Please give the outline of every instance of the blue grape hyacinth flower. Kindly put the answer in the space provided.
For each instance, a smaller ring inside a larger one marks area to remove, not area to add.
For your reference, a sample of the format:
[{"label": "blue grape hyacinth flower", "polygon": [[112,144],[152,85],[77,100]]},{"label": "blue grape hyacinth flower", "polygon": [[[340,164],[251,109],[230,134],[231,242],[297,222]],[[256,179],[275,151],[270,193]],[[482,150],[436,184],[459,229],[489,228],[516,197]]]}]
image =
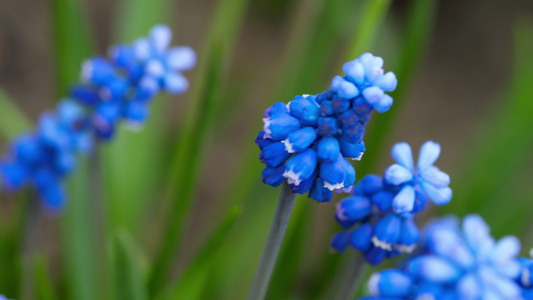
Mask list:
[{"label": "blue grape hyacinth flower", "polygon": [[[350,246],[362,252],[369,263],[376,266],[385,259],[403,253],[412,253],[420,239],[420,233],[414,221],[415,214],[423,209],[429,196],[425,194],[425,190],[419,189],[420,183],[416,179],[399,185],[386,179],[390,169],[395,166],[388,168],[383,177],[376,175],[368,175],[357,184],[353,192],[353,196],[343,199],[337,206],[336,221],[347,230],[334,236],[331,245],[334,250],[342,252]],[[396,209],[395,202],[405,191],[407,185],[417,192],[409,211],[400,211]],[[408,155],[398,156],[399,150],[409,150],[410,155],[410,146],[406,143],[399,143],[393,146],[392,154],[395,159],[408,166]],[[427,142],[421,149],[427,149],[426,145],[439,146],[432,142]],[[449,184],[449,176],[439,171],[441,175]],[[445,204],[441,202],[437,204]]]},{"label": "blue grape hyacinth flower", "polygon": [[279,102],[274,104],[265,111],[264,126],[256,141],[261,150],[260,159],[266,165],[263,174],[263,182],[276,187],[286,181],[291,185],[293,192],[303,194],[309,193],[309,197],[321,202],[330,202],[333,192],[350,192],[355,181],[355,170],[346,158],[359,161],[365,150],[363,139],[365,127],[374,109],[381,113],[387,111],[392,104],[392,98],[384,92],[394,91],[397,84],[396,76],[391,72],[383,73],[383,59],[367,53],[343,66],[345,77],[338,76],[333,79],[329,90],[317,95],[309,95],[297,96],[287,104]]},{"label": "blue grape hyacinth flower", "polygon": [[452,197],[452,191],[448,186],[450,182],[449,176],[433,165],[440,155],[440,145],[431,141],[427,141],[421,148],[417,166],[415,168],[412,152],[410,146],[406,143],[399,143],[394,146],[391,153],[397,163],[389,167],[385,172],[384,179],[390,185],[401,187],[400,191],[395,197],[392,204],[394,211],[400,213],[409,212],[413,210],[416,202],[426,202],[426,197],[438,205],[443,205],[448,203]]},{"label": "blue grape hyacinth flower", "polygon": [[[523,299],[533,299],[533,259],[524,257],[518,259],[520,266],[520,272],[515,279],[516,282],[520,287],[522,291],[522,295]],[[533,257],[533,248],[530,252],[530,256]]]},{"label": "blue grape hyacinth flower", "polygon": [[514,281],[521,273],[522,267],[516,256],[520,250],[520,243],[516,237],[508,236],[501,239],[497,242],[490,235],[490,230],[485,222],[477,215],[469,215],[464,218],[461,226],[456,218],[450,217],[437,220],[430,223],[424,232],[422,251],[408,260],[400,270],[386,271],[395,273],[399,276],[391,276],[383,272],[375,274],[369,282],[369,289],[374,299],[448,299],[471,300],[484,299],[505,300],[517,300],[522,299],[520,285]]},{"label": "blue grape hyacinth flower", "polygon": [[162,24],[153,28],[148,37],[139,39],[130,46],[122,45],[111,48],[109,59],[97,57],[88,60],[83,64],[81,74],[82,82],[74,85],[71,90],[71,96],[60,101],[55,110],[43,113],[40,118],[36,130],[18,137],[13,141],[9,152],[0,162],[0,177],[4,188],[9,191],[17,190],[27,185],[35,187],[45,206],[53,211],[61,208],[65,197],[62,180],[76,168],[76,155],[90,153],[96,136],[102,139],[110,139],[113,135],[116,125],[123,120],[137,127],[142,125],[148,116],[150,100],[162,90],[172,94],[183,93],[189,84],[181,72],[192,68],[196,61],[194,51],[187,47],[176,47],[170,48],[171,30]]}]

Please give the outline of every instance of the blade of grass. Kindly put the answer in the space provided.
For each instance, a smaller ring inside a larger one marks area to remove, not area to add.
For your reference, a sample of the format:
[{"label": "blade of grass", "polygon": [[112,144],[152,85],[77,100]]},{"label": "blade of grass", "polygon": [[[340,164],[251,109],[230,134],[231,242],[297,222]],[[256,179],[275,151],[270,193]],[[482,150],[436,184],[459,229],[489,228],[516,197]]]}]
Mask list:
[{"label": "blade of grass", "polygon": [[0,134],[7,140],[11,140],[21,133],[31,131],[33,127],[31,122],[29,121],[27,117],[15,104],[8,95],[4,91],[0,89]]},{"label": "blade of grass", "polygon": [[77,168],[74,172],[68,179],[68,200],[65,204],[62,220],[63,234],[62,239],[64,251],[65,269],[65,281],[67,282],[68,294],[68,299],[85,300],[104,299],[97,291],[95,267],[98,263],[94,249],[93,232],[91,217],[90,193],[88,185],[89,181],[88,168],[88,157],[79,157]]},{"label": "blade of grass", "polygon": [[[533,22],[524,20],[515,26],[514,37],[514,47],[513,66],[508,95],[491,112],[483,123],[480,130],[482,132],[469,147],[459,171],[460,176],[453,185],[454,191],[454,200],[443,210],[452,211],[460,215],[477,211],[483,207],[501,207],[501,196],[512,192],[513,183],[524,167],[525,162],[530,159],[530,153],[533,148],[533,120],[529,114],[533,109],[533,91],[530,86],[533,79],[533,59],[530,54],[533,50]],[[492,218],[498,218],[493,212],[486,221],[490,223]],[[494,230],[506,230],[506,225]],[[509,215],[508,220],[518,216]]]},{"label": "blade of grass", "polygon": [[92,40],[89,36],[88,18],[86,14],[81,0],[52,0],[52,13],[55,47],[55,58],[57,78],[56,82],[58,95],[63,95],[67,90],[70,84],[78,78],[80,67],[83,59],[88,58],[94,48]]},{"label": "blade of grass", "polygon": [[52,283],[50,279],[51,275],[48,271],[47,265],[45,257],[41,255],[37,255],[34,260],[34,267],[36,291],[37,296],[36,299],[39,300],[57,300],[58,298],[53,287]]},{"label": "blade of grass", "polygon": [[160,285],[164,284],[167,271],[172,265],[172,259],[178,248],[190,208],[193,200],[197,182],[198,172],[201,166],[201,158],[206,146],[207,137],[212,129],[214,114],[216,109],[222,71],[228,59],[249,0],[221,0],[217,5],[209,33],[206,39],[205,46],[198,68],[197,76],[194,82],[192,101],[190,102],[184,128],[179,141],[173,153],[169,179],[166,189],[165,201],[172,206],[168,220],[167,228],[168,236],[164,241],[156,260],[150,278],[150,290],[153,294]]},{"label": "blade of grass", "polygon": [[[395,91],[391,94],[395,102],[392,109],[388,112],[384,114],[374,114],[372,123],[365,137],[365,143],[369,151],[365,152],[365,158],[356,166],[357,174],[368,174],[382,153],[382,146],[387,137],[399,109],[403,102],[409,83],[415,72],[417,67],[421,60],[422,54],[427,45],[434,20],[437,4],[437,0],[417,0],[412,3],[408,16],[402,47],[398,55],[396,67],[392,68],[400,83]],[[315,295],[313,299],[319,299],[324,296],[323,293],[327,291],[327,287],[336,281],[336,274],[343,274],[343,272],[339,272],[339,268],[347,263],[342,255],[328,255],[320,261],[322,261],[315,284],[310,285],[313,287],[309,295]],[[364,42],[356,42],[360,37],[357,33],[353,45],[364,44]],[[330,233],[335,232],[334,226],[337,226],[332,222]],[[376,19],[367,23],[373,23],[382,18],[376,15]]]},{"label": "blade of grass", "polygon": [[167,296],[160,296],[155,299],[201,299],[205,289],[210,289],[206,286],[209,273],[213,267],[212,262],[221,245],[224,241],[229,231],[233,226],[238,217],[241,215],[242,209],[238,206],[234,206],[220,222],[218,222],[213,233],[207,240],[205,244],[200,250],[193,260],[178,280],[171,289]]},{"label": "blade of grass", "polygon": [[147,261],[139,249],[132,236],[124,229],[118,230],[114,236],[114,251],[113,251],[115,267],[115,280],[116,286],[115,293],[115,299],[144,300],[148,299],[146,284]]}]

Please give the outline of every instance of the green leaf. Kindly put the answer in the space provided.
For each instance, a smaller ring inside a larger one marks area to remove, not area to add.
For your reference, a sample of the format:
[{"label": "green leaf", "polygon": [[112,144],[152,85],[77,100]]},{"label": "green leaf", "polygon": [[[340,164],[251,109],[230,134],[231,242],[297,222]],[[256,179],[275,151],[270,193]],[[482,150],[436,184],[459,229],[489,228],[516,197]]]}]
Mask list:
[{"label": "green leaf", "polygon": [[80,68],[83,60],[89,57],[94,48],[92,40],[89,34],[88,16],[84,13],[88,10],[84,8],[81,0],[52,0],[52,11],[54,35],[55,47],[55,59],[57,74],[57,90],[59,95],[64,95],[67,91],[68,87],[79,77]]},{"label": "green leaf", "polygon": [[54,289],[50,278],[51,276],[48,270],[46,260],[43,255],[39,255],[35,257],[34,263],[35,281],[36,288],[37,300],[54,300],[58,299],[58,298]]},{"label": "green leaf", "polygon": [[147,263],[146,258],[142,255],[138,246],[130,234],[126,230],[122,229],[123,230],[118,230],[114,236],[114,251],[113,251],[115,267],[114,279],[116,284],[115,293],[115,299],[146,300],[148,299],[146,284],[146,279]]},{"label": "green leaf", "polygon": [[7,94],[2,90],[0,90],[0,132],[6,140],[11,140],[17,136],[22,133],[31,131],[33,128],[32,123],[28,119],[24,113],[17,107]]},{"label": "green leaf", "polygon": [[228,59],[248,2],[247,0],[220,0],[216,8],[210,31],[206,39],[204,51],[201,56],[196,78],[193,82],[192,100],[189,105],[183,131],[173,152],[171,168],[165,196],[165,200],[171,215],[166,218],[168,222],[167,227],[168,236],[165,240],[156,259],[150,279],[150,290],[153,294],[160,285],[164,284],[167,271],[172,265],[172,258],[179,247],[184,225],[194,197],[202,155],[207,147],[207,138],[212,129],[214,114],[217,108],[217,103],[221,80],[222,71]]},{"label": "green leaf", "polygon": [[88,157],[78,157],[77,164],[77,169],[67,178],[68,190],[68,201],[66,201],[62,217],[62,235],[64,267],[64,277],[68,285],[68,299],[85,300],[103,299],[97,289],[97,279],[95,270],[98,263],[97,255],[95,251],[94,235],[92,218],[91,195],[88,185],[89,181],[88,161]]},{"label": "green leaf", "polygon": [[[218,252],[220,247],[225,240],[229,231],[243,210],[238,206],[234,206],[215,227],[215,231],[208,239],[206,243],[200,250],[178,281],[164,299],[177,299],[184,300],[203,299],[202,296],[206,289],[209,289],[207,279],[213,267],[214,254]],[[160,300],[160,297],[155,298]]]}]

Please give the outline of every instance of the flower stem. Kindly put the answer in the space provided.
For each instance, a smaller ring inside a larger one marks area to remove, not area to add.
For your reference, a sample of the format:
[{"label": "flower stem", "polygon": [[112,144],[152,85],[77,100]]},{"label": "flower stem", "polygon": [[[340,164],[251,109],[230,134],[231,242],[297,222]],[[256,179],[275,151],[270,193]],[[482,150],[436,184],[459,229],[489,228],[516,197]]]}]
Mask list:
[{"label": "flower stem", "polygon": [[39,202],[33,193],[28,200],[25,224],[24,227],[24,237],[22,241],[22,274],[21,295],[21,299],[34,299],[35,296],[34,285],[33,267],[35,251],[37,244],[39,225],[39,209],[40,211]]},{"label": "flower stem", "polygon": [[339,292],[336,299],[339,300],[354,299],[356,293],[359,287],[359,284],[366,265],[364,256],[357,250],[355,257],[351,258],[344,273],[343,280],[339,289]]},{"label": "flower stem", "polygon": [[292,192],[290,186],[285,182],[282,187],[276,208],[271,226],[263,252],[250,289],[247,296],[247,300],[261,300],[265,297],[267,289],[286,231],[294,205],[296,197],[296,194]]}]

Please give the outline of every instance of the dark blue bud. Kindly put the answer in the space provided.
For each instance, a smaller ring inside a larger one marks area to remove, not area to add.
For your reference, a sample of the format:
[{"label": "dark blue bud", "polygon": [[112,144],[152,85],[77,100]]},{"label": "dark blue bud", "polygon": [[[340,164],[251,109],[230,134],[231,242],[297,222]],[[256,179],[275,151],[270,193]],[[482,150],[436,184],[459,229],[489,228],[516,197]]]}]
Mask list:
[{"label": "dark blue bud", "polygon": [[366,149],[365,148],[364,142],[356,143],[351,143],[346,140],[341,138],[342,139],[338,139],[340,148],[340,150],[343,156],[351,158],[355,160],[360,160],[363,154]]},{"label": "dark blue bud", "polygon": [[334,114],[334,110],[333,105],[331,101],[326,101],[322,103],[320,107],[320,114],[325,117],[330,116]]},{"label": "dark blue bud", "polygon": [[346,170],[343,183],[345,189],[353,187],[356,177],[356,173],[354,168],[345,158],[340,155],[341,158],[344,162],[346,166]]},{"label": "dark blue bud", "polygon": [[337,138],[331,137],[322,137],[318,143],[317,150],[317,154],[319,159],[326,162],[332,162],[336,161],[339,157],[340,146],[339,145]]},{"label": "dark blue bud", "polygon": [[371,225],[367,223],[364,223],[353,231],[351,235],[351,243],[353,247],[361,251],[365,252],[369,250],[372,245],[371,241],[374,234],[373,229]]},{"label": "dark blue bud", "polygon": [[276,142],[264,147],[261,155],[261,159],[263,163],[270,167],[277,167],[281,165],[288,159],[293,155],[287,152],[283,143],[279,142]]},{"label": "dark blue bud", "polygon": [[310,191],[315,181],[317,174],[316,170],[308,179],[304,180],[298,185],[291,184],[291,186],[293,193],[305,194]]},{"label": "dark blue bud", "polygon": [[264,136],[264,131],[260,131],[257,138],[256,138],[255,142],[261,150],[265,149],[263,148],[274,143],[276,143],[277,142],[270,140],[272,139],[265,139]]},{"label": "dark blue bud", "polygon": [[343,112],[341,116],[342,124],[342,129],[349,128],[353,127],[355,124],[359,123],[359,116],[352,110],[347,110]]},{"label": "dark blue bud", "polygon": [[337,119],[327,117],[329,118],[319,118],[318,121],[318,133],[323,136],[333,136],[337,134],[338,134],[339,130],[338,123]]},{"label": "dark blue bud", "polygon": [[330,202],[332,197],[332,192],[328,189],[323,187],[324,185],[323,181],[321,178],[317,177],[309,193],[308,197],[313,199],[319,202]]},{"label": "dark blue bud", "polygon": [[111,58],[115,64],[131,72],[135,68],[137,64],[135,56],[132,48],[127,46],[120,45],[112,48],[109,53]]},{"label": "dark blue bud", "polygon": [[358,125],[356,125],[352,128],[342,133],[341,138],[348,142],[353,144],[357,144],[361,143],[365,132],[365,127],[358,123]]},{"label": "dark blue bud", "polygon": [[389,210],[392,206],[392,202],[394,198],[395,194],[392,193],[387,191],[379,191],[372,196],[372,201],[375,206],[380,210],[384,212]]},{"label": "dark blue bud", "polygon": [[107,82],[101,91],[101,95],[103,99],[107,101],[112,100],[120,101],[121,100],[125,97],[125,95],[128,90],[129,86],[128,82],[122,79],[116,78],[117,79],[110,80]]},{"label": "dark blue bud", "polygon": [[374,175],[368,175],[363,178],[359,184],[360,185],[362,186],[364,194],[369,197],[382,190],[383,188],[383,180],[380,176]]},{"label": "dark blue bud", "polygon": [[64,192],[58,181],[57,175],[46,169],[42,169],[34,175],[35,184],[41,196],[42,201],[46,208],[50,210],[55,211],[59,210],[63,205],[64,199],[65,197]]},{"label": "dark blue bud", "polygon": [[298,152],[302,152],[308,148],[314,142],[317,137],[315,130],[311,127],[306,127],[295,131],[289,134],[286,139],[282,141],[286,148],[287,152],[291,153]]},{"label": "dark blue bud", "polygon": [[342,253],[346,250],[350,243],[350,232],[347,231],[336,234],[332,239],[331,244],[332,249],[340,253]]},{"label": "dark blue bud", "polygon": [[415,188],[415,200],[414,205],[412,211],[413,213],[418,212],[424,209],[427,199],[424,193],[417,188],[419,187]]},{"label": "dark blue bud", "polygon": [[394,247],[401,252],[410,253],[413,251],[416,245],[420,240],[420,233],[416,225],[411,218],[407,218],[402,221],[402,225],[400,238],[398,244]]},{"label": "dark blue bud", "polygon": [[263,169],[262,174],[262,179],[263,183],[276,187],[278,186],[286,180],[283,176],[284,171],[285,173],[285,169],[283,165],[275,168],[268,167],[268,166]]},{"label": "dark blue bud", "polygon": [[350,107],[351,104],[349,100],[344,99],[340,98],[335,98],[331,101],[333,110],[336,113],[341,113],[347,111]]},{"label": "dark blue bud", "polygon": [[286,113],[276,113],[267,118],[263,118],[264,124],[265,137],[274,140],[279,141],[285,139],[292,132],[299,129],[301,125],[299,120],[293,117]]},{"label": "dark blue bud", "polygon": [[311,126],[316,126],[318,122],[318,118],[320,117],[320,109],[318,105],[310,105],[306,107],[305,107],[302,114],[300,119],[302,124],[304,125]]},{"label": "dark blue bud", "polygon": [[388,255],[388,251],[379,247],[371,246],[369,250],[365,252],[365,258],[371,265],[375,266],[382,262]]}]

